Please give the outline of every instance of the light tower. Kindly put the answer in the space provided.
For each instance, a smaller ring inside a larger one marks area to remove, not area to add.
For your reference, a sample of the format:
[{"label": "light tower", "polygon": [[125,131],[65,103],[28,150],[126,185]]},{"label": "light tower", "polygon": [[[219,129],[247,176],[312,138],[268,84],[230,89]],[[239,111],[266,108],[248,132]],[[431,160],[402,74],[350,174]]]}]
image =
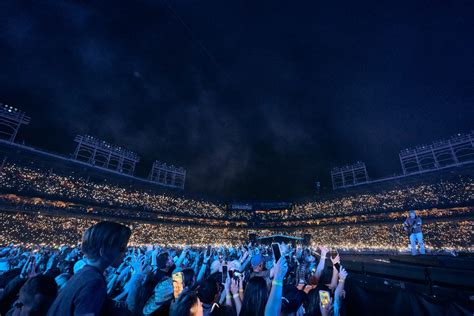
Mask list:
[{"label": "light tower", "polygon": [[6,104],[0,103],[0,138],[6,140],[10,142],[14,142],[17,135],[19,129],[21,125],[28,125],[30,121],[30,117],[29,117],[23,112],[12,106]]},{"label": "light tower", "polygon": [[340,167],[335,167],[331,169],[331,174],[333,189],[345,188],[368,182],[368,176],[365,163],[358,161],[356,163]]},{"label": "light tower", "polygon": [[184,168],[178,167],[157,161],[155,161],[149,174],[149,180],[165,186],[176,188],[184,189],[186,175],[186,171]]},{"label": "light tower", "polygon": [[75,139],[77,146],[73,155],[73,159],[87,163],[91,165],[113,170],[123,174],[133,175],[136,163],[138,163],[140,159],[136,153],[116,145],[112,145],[107,142],[88,135],[83,136],[78,134]]},{"label": "light tower", "polygon": [[458,134],[448,139],[436,141],[429,145],[424,145],[400,151],[399,156],[402,169],[405,175],[429,170],[433,170],[445,167],[454,166],[474,161],[474,131],[472,131],[468,134]]}]

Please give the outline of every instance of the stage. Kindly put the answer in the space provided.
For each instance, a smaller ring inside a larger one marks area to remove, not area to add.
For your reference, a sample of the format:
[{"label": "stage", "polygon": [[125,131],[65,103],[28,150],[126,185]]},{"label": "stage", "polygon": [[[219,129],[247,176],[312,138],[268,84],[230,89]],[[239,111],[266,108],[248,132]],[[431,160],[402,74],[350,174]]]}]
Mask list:
[{"label": "stage", "polygon": [[342,266],[350,273],[346,283],[346,297],[347,315],[450,315],[474,315],[474,254],[466,254],[462,256],[428,255],[420,256],[376,254],[341,254]]}]

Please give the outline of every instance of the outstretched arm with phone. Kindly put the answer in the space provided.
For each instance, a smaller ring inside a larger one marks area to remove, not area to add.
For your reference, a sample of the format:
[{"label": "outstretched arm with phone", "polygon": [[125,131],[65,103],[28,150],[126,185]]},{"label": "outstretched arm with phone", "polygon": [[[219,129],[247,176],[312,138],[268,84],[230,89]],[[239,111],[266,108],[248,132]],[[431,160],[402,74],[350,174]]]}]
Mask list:
[{"label": "outstretched arm with phone", "polygon": [[271,316],[280,314],[282,298],[282,294],[283,280],[285,276],[288,269],[288,265],[286,261],[285,257],[280,257],[279,261],[275,264],[274,268],[275,276],[272,282],[272,286],[268,300],[265,309],[265,316]]},{"label": "outstretched arm with phone", "polygon": [[328,252],[328,248],[324,246],[319,246],[319,248],[321,251],[321,255],[320,260],[316,269],[316,276],[318,279],[320,278],[325,266],[326,257]]}]

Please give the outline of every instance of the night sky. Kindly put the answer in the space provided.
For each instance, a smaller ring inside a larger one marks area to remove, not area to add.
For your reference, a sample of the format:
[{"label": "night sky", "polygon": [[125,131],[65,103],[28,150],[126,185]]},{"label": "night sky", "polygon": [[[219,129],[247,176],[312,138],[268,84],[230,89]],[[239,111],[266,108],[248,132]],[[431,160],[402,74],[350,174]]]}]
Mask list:
[{"label": "night sky", "polygon": [[397,154],[401,149],[468,132],[474,128],[474,1],[418,1],[396,2],[268,1],[175,0],[97,1],[32,1],[6,0],[0,2],[0,101],[23,109],[33,120],[18,135],[18,141],[63,154],[73,153],[75,134],[89,134],[136,151],[142,158],[136,174],[146,176],[154,158],[188,169],[186,191],[234,199],[287,199],[312,194],[317,180],[329,189],[331,166],[360,161],[366,162],[370,177],[375,178],[401,172]]}]

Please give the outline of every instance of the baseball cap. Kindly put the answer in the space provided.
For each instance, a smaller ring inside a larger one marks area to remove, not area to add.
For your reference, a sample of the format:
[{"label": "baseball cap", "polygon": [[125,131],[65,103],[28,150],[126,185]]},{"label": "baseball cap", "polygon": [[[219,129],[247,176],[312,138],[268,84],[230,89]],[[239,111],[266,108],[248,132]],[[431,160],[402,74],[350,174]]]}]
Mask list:
[{"label": "baseball cap", "polygon": [[258,254],[257,254],[252,257],[251,262],[252,267],[255,267],[264,262],[264,259],[262,255]]}]

